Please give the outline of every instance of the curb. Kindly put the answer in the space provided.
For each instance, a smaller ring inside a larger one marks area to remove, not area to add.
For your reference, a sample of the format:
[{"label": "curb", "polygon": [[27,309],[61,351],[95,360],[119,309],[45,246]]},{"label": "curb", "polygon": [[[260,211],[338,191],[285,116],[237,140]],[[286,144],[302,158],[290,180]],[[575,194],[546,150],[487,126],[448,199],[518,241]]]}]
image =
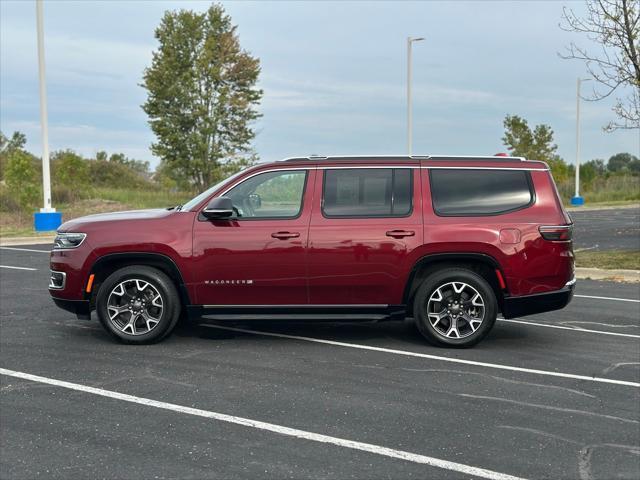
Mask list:
[{"label": "curb", "polygon": [[640,270],[612,269],[588,268],[577,267],[575,270],[576,279],[604,280],[620,282],[640,283]]},{"label": "curb", "polygon": [[564,208],[569,212],[592,211],[608,210],[627,209],[636,209],[640,208],[640,203],[635,203],[631,204],[622,205],[596,206],[568,207]]},{"label": "curb", "polygon": [[0,238],[0,246],[32,245],[53,244],[55,236],[55,234],[50,235],[37,236],[25,237],[12,237]]}]

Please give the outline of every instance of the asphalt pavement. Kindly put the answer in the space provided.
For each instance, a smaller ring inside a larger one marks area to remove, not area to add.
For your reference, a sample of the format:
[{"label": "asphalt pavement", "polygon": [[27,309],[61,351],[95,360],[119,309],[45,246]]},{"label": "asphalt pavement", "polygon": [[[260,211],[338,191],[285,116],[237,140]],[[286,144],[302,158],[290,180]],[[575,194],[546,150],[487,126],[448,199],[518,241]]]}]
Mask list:
[{"label": "asphalt pavement", "polygon": [[182,325],[161,344],[135,347],[116,344],[95,321],[82,321],[54,306],[47,291],[48,257],[46,245],[0,248],[0,478],[398,478],[583,479],[640,478],[640,293],[638,285],[579,281],[573,302],[565,310],[509,321],[499,319],[490,335],[473,349],[453,350],[426,345],[410,321],[355,324],[248,323],[212,326]]},{"label": "asphalt pavement", "polygon": [[640,207],[628,208],[593,210],[574,210],[569,212],[574,222],[574,248],[600,251],[615,250],[640,250]]}]

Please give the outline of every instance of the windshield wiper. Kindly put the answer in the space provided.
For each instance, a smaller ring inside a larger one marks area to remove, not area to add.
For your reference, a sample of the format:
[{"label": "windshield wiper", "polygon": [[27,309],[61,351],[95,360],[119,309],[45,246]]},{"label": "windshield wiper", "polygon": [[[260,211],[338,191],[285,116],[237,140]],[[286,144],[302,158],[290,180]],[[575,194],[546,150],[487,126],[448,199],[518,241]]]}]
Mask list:
[{"label": "windshield wiper", "polygon": [[183,205],[176,205],[178,206],[167,207],[167,210],[172,211],[170,210],[181,211],[183,207]]}]

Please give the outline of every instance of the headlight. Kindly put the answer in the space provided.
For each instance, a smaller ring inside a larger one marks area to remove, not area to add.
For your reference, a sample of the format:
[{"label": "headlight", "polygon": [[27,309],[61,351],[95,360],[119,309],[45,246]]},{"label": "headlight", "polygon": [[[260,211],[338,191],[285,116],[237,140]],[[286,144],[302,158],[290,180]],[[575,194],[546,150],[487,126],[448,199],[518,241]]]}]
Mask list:
[{"label": "headlight", "polygon": [[75,248],[81,245],[86,237],[86,233],[58,233],[55,238],[54,243],[54,248],[64,249],[68,249]]}]

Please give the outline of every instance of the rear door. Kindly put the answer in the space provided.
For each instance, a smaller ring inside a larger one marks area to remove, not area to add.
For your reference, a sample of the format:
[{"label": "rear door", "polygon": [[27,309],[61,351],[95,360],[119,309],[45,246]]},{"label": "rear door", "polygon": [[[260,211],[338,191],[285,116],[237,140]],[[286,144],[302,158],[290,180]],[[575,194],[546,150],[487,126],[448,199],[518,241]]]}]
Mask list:
[{"label": "rear door", "polygon": [[415,164],[405,164],[401,166],[349,167],[319,167],[316,180],[316,191],[309,233],[308,264],[309,274],[309,300],[312,305],[353,305],[373,306],[402,303],[402,294],[412,251],[422,244],[423,231],[422,224],[420,174]]}]

